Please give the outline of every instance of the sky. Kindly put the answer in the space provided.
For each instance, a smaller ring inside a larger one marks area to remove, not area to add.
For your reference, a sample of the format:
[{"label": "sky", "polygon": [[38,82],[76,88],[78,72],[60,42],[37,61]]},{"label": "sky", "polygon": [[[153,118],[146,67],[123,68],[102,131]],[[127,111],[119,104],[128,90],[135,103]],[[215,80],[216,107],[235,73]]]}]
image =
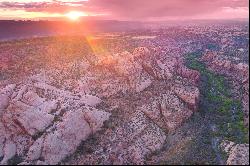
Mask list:
[{"label": "sky", "polygon": [[177,20],[200,19],[230,19],[249,18],[249,0],[0,0],[0,19],[51,19],[49,20],[58,19],[70,19],[75,20],[80,17],[104,19],[121,20],[133,20],[131,21],[140,20],[148,21],[165,20]]}]

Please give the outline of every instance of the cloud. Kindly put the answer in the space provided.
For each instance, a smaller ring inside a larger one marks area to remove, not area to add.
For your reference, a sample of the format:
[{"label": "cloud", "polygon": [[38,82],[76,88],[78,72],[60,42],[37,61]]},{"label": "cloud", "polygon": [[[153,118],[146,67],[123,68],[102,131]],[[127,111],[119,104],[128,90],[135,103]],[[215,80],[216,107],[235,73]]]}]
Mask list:
[{"label": "cloud", "polygon": [[[139,20],[153,18],[195,18],[204,16],[205,17],[209,17],[209,14],[213,15],[218,14],[218,17],[235,17],[229,14],[227,16],[225,13],[235,13],[240,17],[248,18],[248,11],[249,9],[248,4],[248,0],[181,0],[45,0],[47,1],[39,0],[34,0],[32,1],[28,0],[16,1],[14,0],[10,1],[6,1],[0,2],[0,8],[10,9],[14,10],[18,10],[22,9],[28,12],[36,12],[59,13],[64,13],[73,10],[79,11],[83,11],[87,13],[98,14],[108,14],[111,19],[118,19]],[[222,16],[220,16],[220,13],[224,13]],[[228,9],[231,12],[227,12]]]},{"label": "cloud", "polygon": [[114,16],[121,17],[137,18],[141,19],[151,17],[192,17],[201,15],[216,12],[214,11],[219,11],[224,7],[229,7],[233,8],[240,7],[247,7],[248,5],[247,0],[229,1],[231,0],[172,0],[92,0],[88,2],[92,6],[96,6],[101,8],[99,9],[108,12],[113,13]]},{"label": "cloud", "polygon": [[[87,11],[91,12],[90,8],[84,4],[89,0],[46,0],[48,1],[39,0],[27,1],[23,0],[22,2],[12,1],[5,1],[1,2],[0,0],[0,9],[16,10],[23,10],[27,12],[33,12],[31,13],[37,12],[42,13],[42,12],[50,14],[64,14],[68,12],[73,10],[82,11]],[[1,13],[0,16],[1,18]]]}]

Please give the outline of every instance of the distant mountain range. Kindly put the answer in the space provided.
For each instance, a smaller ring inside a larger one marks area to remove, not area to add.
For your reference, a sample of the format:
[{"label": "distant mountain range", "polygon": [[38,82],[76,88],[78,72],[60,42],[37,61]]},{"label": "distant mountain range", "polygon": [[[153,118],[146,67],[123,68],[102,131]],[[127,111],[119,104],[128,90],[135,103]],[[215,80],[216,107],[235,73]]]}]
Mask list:
[{"label": "distant mountain range", "polygon": [[0,40],[7,39],[11,39],[31,37],[40,36],[59,35],[59,34],[63,35],[68,34],[82,34],[98,32],[110,32],[119,31],[132,30],[140,28],[144,28],[143,24],[139,22],[115,21],[111,20],[99,21],[82,21],[78,22],[60,21],[19,21],[5,20],[1,20],[0,23]]},{"label": "distant mountain range", "polygon": [[246,21],[240,19],[235,21],[230,21],[226,20],[222,21],[219,20],[215,21],[191,20],[193,21],[176,21],[154,22],[150,22],[128,21],[102,20],[84,20],[75,22],[65,21],[26,21],[18,20],[20,21],[10,20],[0,20],[0,40],[9,40],[13,39],[33,37],[40,36],[61,35],[72,34],[79,34],[83,35],[87,33],[104,32],[117,32],[138,30],[145,29],[158,28],[162,28],[168,26],[187,24],[209,24],[212,22],[217,24],[220,23],[226,24],[224,23],[246,23]]}]

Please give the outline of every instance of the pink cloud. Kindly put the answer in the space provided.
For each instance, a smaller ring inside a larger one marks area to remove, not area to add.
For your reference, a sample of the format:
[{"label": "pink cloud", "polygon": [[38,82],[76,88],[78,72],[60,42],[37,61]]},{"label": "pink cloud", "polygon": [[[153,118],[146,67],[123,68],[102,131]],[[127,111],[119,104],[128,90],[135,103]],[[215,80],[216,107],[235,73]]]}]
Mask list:
[{"label": "pink cloud", "polygon": [[240,18],[248,18],[249,9],[248,4],[248,0],[87,0],[53,0],[44,2],[41,0],[38,2],[31,2],[27,3],[21,2],[0,2],[0,9],[5,8],[14,10],[21,9],[31,12],[40,12],[59,13],[63,13],[67,12],[71,10],[83,11],[87,13],[104,14],[109,14],[110,19],[140,20],[148,19],[171,18],[186,18],[184,19],[193,18],[234,18],[237,16]]}]

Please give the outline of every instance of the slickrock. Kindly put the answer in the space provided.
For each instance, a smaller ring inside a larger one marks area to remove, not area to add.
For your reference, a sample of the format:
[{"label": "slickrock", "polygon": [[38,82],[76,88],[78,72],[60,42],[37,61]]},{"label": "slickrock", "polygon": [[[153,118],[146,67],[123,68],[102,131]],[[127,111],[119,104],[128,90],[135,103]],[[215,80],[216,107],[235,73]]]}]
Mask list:
[{"label": "slickrock", "polygon": [[3,89],[1,89],[0,94],[0,113],[1,115],[1,111],[2,111],[7,108],[7,107],[9,104],[10,99],[14,89],[16,85],[14,84],[12,84],[7,86]]},{"label": "slickrock", "polygon": [[31,91],[26,92],[28,93],[23,94],[22,101],[24,103],[26,103],[35,107],[39,106],[40,105],[45,102],[45,99],[40,97],[35,93]]},{"label": "slickrock", "polygon": [[89,106],[96,106],[96,105],[101,103],[102,102],[101,99],[95,96],[89,95],[85,95],[81,97],[81,102],[82,102]]},{"label": "slickrock", "polygon": [[249,165],[249,144],[237,144],[231,151],[228,159],[227,162],[228,165]]},{"label": "slickrock", "polygon": [[26,159],[26,161],[29,161],[38,160],[41,155],[42,151],[42,147],[44,142],[44,136],[43,136],[39,138],[32,144],[34,145],[30,146],[29,150],[26,156],[27,156]]},{"label": "slickrock", "polygon": [[14,91],[14,90],[16,86],[15,84],[11,84],[9,85],[4,88],[0,90],[0,94],[6,94],[10,96]]},{"label": "slickrock", "polygon": [[[27,152],[27,161],[31,161],[39,159],[41,155],[46,159],[46,163],[57,163],[67,156],[74,152],[80,143],[86,139],[91,133],[94,133],[102,127],[104,121],[108,120],[110,114],[93,108],[87,107],[82,108],[83,105],[89,105],[93,106],[98,104],[102,101],[97,97],[91,95],[77,96],[73,95],[73,93],[58,89],[56,87],[39,82],[35,82],[34,84],[21,85],[17,87],[10,85],[1,90],[1,98],[6,100],[1,100],[0,129],[1,136],[0,137],[1,144],[0,149],[0,157],[2,157],[1,164],[7,164],[10,159],[17,155],[20,157],[24,158]],[[72,103],[66,104],[68,106],[85,110],[86,112],[79,110],[75,112],[71,111],[62,116],[63,122],[59,123],[55,120],[55,112],[57,116],[60,114],[60,110],[64,108],[68,98]],[[40,94],[44,97],[39,96],[37,91],[45,90]],[[53,133],[48,133],[54,128],[58,129]],[[55,99],[52,97],[59,96]],[[38,135],[44,135],[41,137]]]},{"label": "slickrock", "polygon": [[[140,47],[131,52],[125,51],[117,54],[99,55],[94,55],[84,62],[80,60],[60,65],[54,64],[57,68],[38,70],[36,74],[30,76],[24,81],[8,86],[0,91],[0,159],[3,158],[2,163],[7,164],[13,157],[18,156],[23,160],[16,164],[54,164],[65,163],[64,159],[68,157],[74,162],[74,156],[84,142],[88,143],[88,137],[97,135],[98,138],[96,144],[91,145],[93,152],[81,154],[80,164],[145,164],[147,157],[163,147],[169,134],[182,125],[197,109],[199,98],[199,91],[197,87],[200,77],[199,72],[185,68],[183,59],[179,57],[170,55],[154,55],[147,47]],[[113,122],[108,121],[113,114],[117,114],[114,110],[119,110],[119,119],[111,119],[118,124],[110,127]],[[109,102],[113,100],[118,102]],[[128,95],[130,99],[127,101]]]},{"label": "slickrock", "polygon": [[77,110],[68,112],[63,118],[63,121],[59,123],[55,126],[55,130],[43,136],[34,143],[29,150],[27,160],[31,161],[36,160],[41,157],[44,158],[44,161],[49,164],[56,164],[69,155],[73,153],[81,142],[87,139],[90,134],[95,132],[99,130],[106,119],[111,115],[102,111],[85,109],[87,110]]},{"label": "slickrock", "polygon": [[50,100],[52,101],[47,101],[42,103],[42,104],[37,107],[38,108],[42,111],[40,112],[47,112],[48,114],[52,113],[52,111],[56,110],[58,106],[58,101],[56,100]]},{"label": "slickrock", "polygon": [[223,141],[221,144],[222,150],[224,150],[229,156],[226,163],[228,165],[249,165],[249,144],[236,144],[233,142],[227,141]]},{"label": "slickrock", "polygon": [[220,145],[221,149],[227,153],[229,153],[231,150],[235,145],[235,143],[231,141],[226,140],[222,141],[222,143]]},{"label": "slickrock", "polygon": [[11,141],[7,141],[5,144],[4,148],[3,149],[4,158],[2,159],[1,164],[7,164],[8,160],[15,156],[16,152],[16,147],[15,143]]},{"label": "slickrock", "polygon": [[47,163],[50,164],[56,164],[59,162],[68,155],[74,152],[81,141],[86,139],[89,135],[91,132],[91,130],[88,124],[84,119],[84,116],[78,111],[73,112],[75,113],[68,113],[64,118],[63,122],[59,123],[56,127],[57,127],[56,131],[46,136],[43,142],[44,142],[42,148],[42,156]]},{"label": "slickrock", "polygon": [[103,122],[109,119],[110,113],[105,112],[103,111],[99,111],[96,109],[92,108],[92,110],[88,109],[86,109],[83,113],[85,119],[88,123],[89,124],[92,131],[92,133],[94,133],[98,131],[103,125]]},{"label": "slickrock", "polygon": [[19,125],[22,128],[26,130],[24,131],[33,136],[40,132],[41,132],[47,128],[52,122],[54,118],[54,116],[47,113],[48,112],[43,112],[38,108],[31,106],[28,105],[18,101],[16,103],[9,106],[7,111],[11,112],[13,121]]}]

